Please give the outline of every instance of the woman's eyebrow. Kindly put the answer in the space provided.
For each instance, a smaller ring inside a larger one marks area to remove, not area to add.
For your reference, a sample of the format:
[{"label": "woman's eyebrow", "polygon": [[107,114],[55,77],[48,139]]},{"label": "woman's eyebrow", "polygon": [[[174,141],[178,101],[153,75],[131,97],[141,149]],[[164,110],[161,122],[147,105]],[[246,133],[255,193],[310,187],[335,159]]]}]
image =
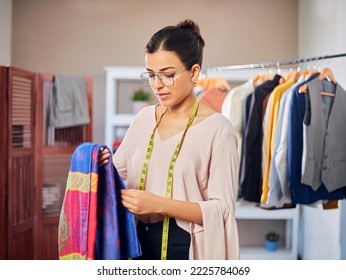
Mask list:
[{"label": "woman's eyebrow", "polygon": [[[159,69],[159,72],[172,69],[175,69],[175,67],[171,66],[167,66],[169,67],[166,67]],[[149,71],[156,72],[152,70],[153,69],[146,68],[148,72]]]}]

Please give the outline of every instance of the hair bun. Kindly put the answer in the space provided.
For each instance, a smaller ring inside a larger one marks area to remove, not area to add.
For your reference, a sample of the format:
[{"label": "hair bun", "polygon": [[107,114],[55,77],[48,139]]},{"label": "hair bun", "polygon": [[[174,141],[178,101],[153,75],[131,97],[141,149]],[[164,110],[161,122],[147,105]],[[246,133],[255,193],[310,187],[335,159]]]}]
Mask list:
[{"label": "hair bun", "polygon": [[193,21],[189,19],[185,19],[187,20],[181,21],[181,22],[177,24],[177,27],[184,29],[189,29],[197,33],[198,34],[200,34],[200,30],[198,24]]}]

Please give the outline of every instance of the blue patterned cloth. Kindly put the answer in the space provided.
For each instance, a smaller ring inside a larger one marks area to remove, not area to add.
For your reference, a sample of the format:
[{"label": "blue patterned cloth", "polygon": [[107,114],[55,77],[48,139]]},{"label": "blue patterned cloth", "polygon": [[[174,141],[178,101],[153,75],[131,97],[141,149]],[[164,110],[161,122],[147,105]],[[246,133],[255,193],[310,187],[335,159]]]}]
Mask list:
[{"label": "blue patterned cloth", "polygon": [[[108,163],[99,168],[98,208],[97,225],[98,223],[97,230],[96,259],[121,259],[134,258],[141,255],[141,250],[139,241],[137,236],[135,216],[124,207],[121,202],[120,190],[126,188],[117,171],[112,162],[112,157],[110,157]],[[117,245],[114,241],[115,237],[119,238],[120,244],[119,256]],[[111,150],[105,146],[101,146],[97,145],[98,150],[102,147]]]},{"label": "blue patterned cloth", "polygon": [[[72,157],[69,178],[76,178],[65,193],[64,204],[61,214],[59,229],[59,246],[61,253],[61,259],[83,259],[116,260],[122,259],[135,258],[141,255],[141,248],[137,236],[135,216],[124,207],[121,202],[120,190],[126,188],[117,171],[112,162],[111,156],[108,163],[100,167],[98,165],[98,155],[102,147],[111,150],[105,146],[87,142],[78,146]],[[90,190],[96,190],[97,198],[88,201],[84,197],[88,192],[92,194]],[[81,239],[88,239],[83,246],[83,254],[79,254],[80,243]],[[85,231],[88,227],[87,238],[82,238],[79,234]],[[79,180],[84,177],[91,178],[87,180]],[[70,246],[69,244],[77,244],[77,246]],[[83,208],[87,211],[78,211]],[[79,199],[82,194],[83,200]],[[93,206],[96,201],[96,207]],[[95,207],[95,216],[93,209]],[[73,220],[78,222],[69,222]],[[77,192],[78,196],[74,196]]]}]

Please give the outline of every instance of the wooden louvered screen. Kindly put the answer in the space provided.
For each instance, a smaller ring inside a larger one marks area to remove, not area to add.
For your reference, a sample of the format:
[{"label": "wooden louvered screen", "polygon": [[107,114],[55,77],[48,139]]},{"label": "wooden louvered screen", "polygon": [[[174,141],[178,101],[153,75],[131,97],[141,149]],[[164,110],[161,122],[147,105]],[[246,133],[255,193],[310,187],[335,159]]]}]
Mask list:
[{"label": "wooden louvered screen", "polygon": [[8,121],[7,125],[8,145],[7,192],[8,198],[7,205],[7,259],[34,259],[34,237],[35,195],[35,186],[34,181],[35,167],[35,157],[33,136],[35,135],[34,124],[35,82],[36,74],[15,68],[8,68],[8,88],[7,92],[8,102]]},{"label": "wooden louvered screen", "polygon": [[11,105],[12,111],[12,148],[28,148],[32,147],[32,140],[33,136],[32,129],[33,116],[32,111],[32,92],[33,88],[34,80],[26,77],[16,76],[14,75],[12,78],[12,107]]},{"label": "wooden louvered screen", "polygon": [[[11,67],[0,67],[0,191],[0,259],[58,259],[58,249],[57,238],[59,215],[64,194],[72,154],[79,144],[92,141],[92,124],[64,129],[56,129],[48,127],[47,108],[52,87],[53,75],[49,74],[38,74]],[[92,79],[88,76],[85,80],[87,87],[89,106],[90,119],[92,119]]]},{"label": "wooden louvered screen", "polygon": [[7,111],[7,67],[0,67],[0,131],[0,260],[6,259],[7,255],[7,249],[6,251],[7,243],[7,180],[7,170],[8,166],[7,164],[8,160],[7,129],[8,118]]}]

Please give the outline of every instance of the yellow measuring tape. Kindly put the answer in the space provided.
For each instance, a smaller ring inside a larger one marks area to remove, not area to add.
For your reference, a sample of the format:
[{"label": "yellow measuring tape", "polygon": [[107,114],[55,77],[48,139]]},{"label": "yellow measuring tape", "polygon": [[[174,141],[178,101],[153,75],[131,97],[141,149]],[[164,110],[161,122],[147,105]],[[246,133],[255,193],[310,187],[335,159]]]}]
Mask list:
[{"label": "yellow measuring tape", "polygon": [[[193,109],[190,115],[189,120],[186,126],[182,137],[178,143],[169,165],[168,172],[167,184],[166,189],[166,198],[172,198],[173,176],[174,165],[178,156],[188,128],[190,127],[197,113],[198,108],[199,104],[198,99],[196,99]],[[159,121],[158,121],[153,130],[149,141],[148,146],[143,165],[140,179],[139,190],[145,190],[145,186],[148,168],[149,163],[151,155],[153,150],[154,144],[154,138],[156,130],[160,123],[162,118],[165,113],[163,113],[160,117]],[[166,260],[167,258],[168,239],[169,225],[169,216],[165,214],[163,221],[162,243],[161,250],[161,260]]]}]

